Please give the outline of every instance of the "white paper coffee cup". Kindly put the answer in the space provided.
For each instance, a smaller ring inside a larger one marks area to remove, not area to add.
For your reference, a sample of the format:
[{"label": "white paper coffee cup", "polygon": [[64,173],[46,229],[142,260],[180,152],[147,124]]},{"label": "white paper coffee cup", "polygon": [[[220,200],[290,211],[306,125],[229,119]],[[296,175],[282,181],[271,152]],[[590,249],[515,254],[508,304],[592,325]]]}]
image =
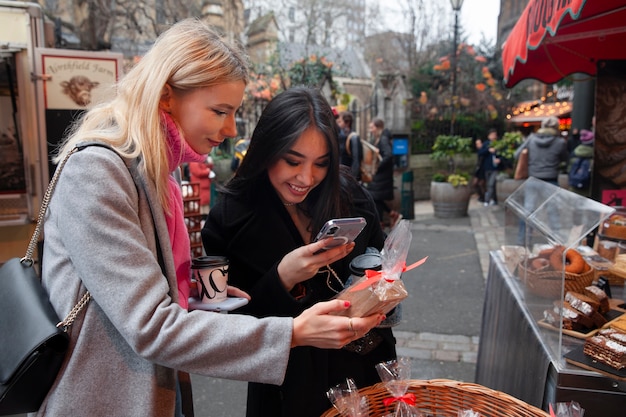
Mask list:
[{"label": "white paper coffee cup", "polygon": [[218,303],[225,300],[227,296],[228,274],[229,262],[226,257],[218,256],[203,256],[193,259],[191,267],[193,276],[196,282],[199,297],[203,303]]}]

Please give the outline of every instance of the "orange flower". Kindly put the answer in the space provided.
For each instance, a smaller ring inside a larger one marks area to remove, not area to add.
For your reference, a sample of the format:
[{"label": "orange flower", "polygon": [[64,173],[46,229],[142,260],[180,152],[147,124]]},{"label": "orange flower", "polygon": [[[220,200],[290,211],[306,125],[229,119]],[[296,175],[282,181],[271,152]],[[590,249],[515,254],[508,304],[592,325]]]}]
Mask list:
[{"label": "orange flower", "polygon": [[449,70],[451,66],[450,61],[448,60],[444,61],[443,61],[441,65],[442,70]]},{"label": "orange flower", "polygon": [[423,105],[427,103],[428,99],[426,92],[422,91],[420,95],[419,102]]},{"label": "orange flower", "polygon": [[485,90],[486,89],[486,85],[482,83],[479,83],[475,85],[476,90],[480,91],[481,92]]}]

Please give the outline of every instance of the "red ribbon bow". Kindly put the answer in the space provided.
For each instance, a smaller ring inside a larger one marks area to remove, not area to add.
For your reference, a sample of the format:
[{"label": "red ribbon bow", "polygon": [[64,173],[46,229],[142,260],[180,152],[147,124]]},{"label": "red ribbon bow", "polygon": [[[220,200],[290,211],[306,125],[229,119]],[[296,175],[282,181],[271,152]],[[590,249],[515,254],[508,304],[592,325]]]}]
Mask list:
[{"label": "red ribbon bow", "polygon": [[[382,272],[383,271],[365,270],[366,280],[355,286],[351,287],[350,292],[360,291],[374,284],[380,280],[383,277]],[[415,268],[419,266],[425,262],[428,257],[424,257],[424,258],[407,267],[405,263],[401,271],[401,272],[405,272]]]},{"label": "red ribbon bow", "polygon": [[409,393],[402,396],[396,397],[391,397],[383,399],[383,404],[387,407],[397,401],[406,403],[407,404],[411,406],[415,406],[416,404],[416,395],[411,393]]}]

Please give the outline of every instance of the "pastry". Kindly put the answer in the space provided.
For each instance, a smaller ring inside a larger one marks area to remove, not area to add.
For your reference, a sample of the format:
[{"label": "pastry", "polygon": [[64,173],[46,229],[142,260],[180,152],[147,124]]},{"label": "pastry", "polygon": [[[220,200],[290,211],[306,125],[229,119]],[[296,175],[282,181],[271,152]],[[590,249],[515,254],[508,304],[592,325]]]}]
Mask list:
[{"label": "pastry", "polygon": [[583,257],[575,249],[570,249],[565,252],[565,266],[563,263],[563,253],[566,249],[562,246],[557,246],[554,251],[550,254],[549,261],[553,268],[558,271],[564,269],[567,273],[579,274],[588,271],[588,266]]},{"label": "pastry", "polygon": [[626,334],[612,329],[606,329],[591,337],[586,340],[583,348],[583,352],[597,361],[610,366],[615,369],[620,370],[626,367]]},{"label": "pastry", "polygon": [[600,288],[594,285],[592,285],[584,288],[584,294],[591,298],[595,299],[599,304],[598,311],[603,314],[608,312],[610,309],[609,299],[606,293]]},{"label": "pastry", "polygon": [[[569,291],[565,294],[565,301],[572,307],[587,317],[590,318],[594,325],[589,327],[601,327],[607,323],[607,321],[598,311],[593,305],[588,302],[590,298],[583,295]],[[599,307],[599,303],[595,304]]]}]

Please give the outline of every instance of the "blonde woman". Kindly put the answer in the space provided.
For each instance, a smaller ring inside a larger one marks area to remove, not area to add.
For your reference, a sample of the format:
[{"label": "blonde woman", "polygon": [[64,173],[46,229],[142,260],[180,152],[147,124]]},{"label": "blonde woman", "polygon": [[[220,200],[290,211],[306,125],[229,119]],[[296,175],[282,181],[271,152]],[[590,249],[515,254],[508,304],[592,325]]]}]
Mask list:
[{"label": "blonde woman", "polygon": [[[279,384],[283,381],[291,347],[309,345],[325,348],[340,348],[356,338],[353,329],[363,334],[382,320],[378,315],[360,319],[332,316],[328,313],[346,308],[346,302],[337,301],[316,304],[297,317],[255,319],[247,316],[217,314],[203,311],[186,311],[189,292],[190,252],[183,216],[181,194],[171,174],[183,162],[203,161],[211,149],[236,133],[235,112],[241,103],[248,78],[246,61],[241,53],[198,20],[185,20],[175,25],[159,37],[151,49],[119,83],[115,99],[92,109],[77,123],[55,160],[59,161],[80,142],[100,142],[111,147],[90,146],[73,154],[63,169],[49,207],[46,222],[42,277],[58,315],[63,317],[87,290],[93,297],[70,329],[70,348],[57,380],[38,412],[38,416],[181,416],[177,393],[177,370],[217,377]],[[330,258],[348,249],[340,248],[328,252]],[[229,293],[244,295],[233,287]]]}]

